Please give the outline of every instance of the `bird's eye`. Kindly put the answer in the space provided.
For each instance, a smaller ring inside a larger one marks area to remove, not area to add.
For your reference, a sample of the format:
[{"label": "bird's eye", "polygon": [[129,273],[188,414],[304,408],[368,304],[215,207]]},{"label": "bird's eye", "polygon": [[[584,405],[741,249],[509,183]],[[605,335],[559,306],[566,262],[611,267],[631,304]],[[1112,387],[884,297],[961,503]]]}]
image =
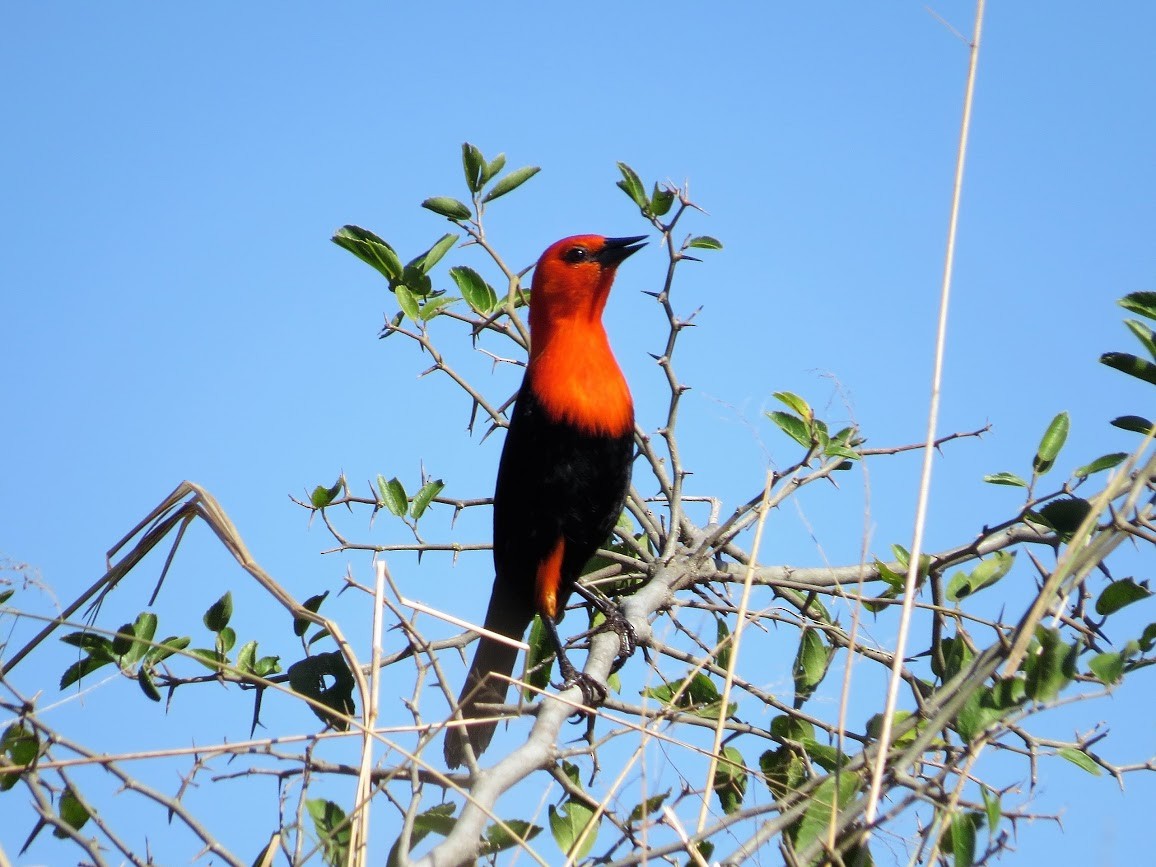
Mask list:
[{"label": "bird's eye", "polygon": [[570,248],[563,253],[562,259],[569,263],[580,263],[589,260],[589,252],[583,247],[577,246]]}]

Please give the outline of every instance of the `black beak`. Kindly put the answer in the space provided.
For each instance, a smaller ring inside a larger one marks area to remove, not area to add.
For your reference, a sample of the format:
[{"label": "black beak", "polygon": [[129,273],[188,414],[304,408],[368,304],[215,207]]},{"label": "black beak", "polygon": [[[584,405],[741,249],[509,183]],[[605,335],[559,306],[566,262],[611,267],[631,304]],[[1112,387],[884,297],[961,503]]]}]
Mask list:
[{"label": "black beak", "polygon": [[623,261],[645,245],[646,236],[633,236],[629,237],[606,238],[602,250],[597,253],[595,257],[603,267],[615,268]]}]

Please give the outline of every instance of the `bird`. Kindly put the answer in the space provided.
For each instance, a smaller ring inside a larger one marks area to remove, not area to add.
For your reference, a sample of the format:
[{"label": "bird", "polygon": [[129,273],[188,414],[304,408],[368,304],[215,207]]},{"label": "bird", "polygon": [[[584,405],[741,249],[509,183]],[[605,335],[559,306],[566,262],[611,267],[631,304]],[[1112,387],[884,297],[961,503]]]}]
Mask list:
[{"label": "bird", "polygon": [[[540,615],[555,650],[564,683],[582,685],[585,697],[598,689],[568,661],[555,625],[575,589],[592,603],[595,599],[576,585],[583,568],[609,536],[625,504],[634,456],[634,411],[631,393],[610,346],[601,318],[619,264],[643,247],[646,236],[612,237],[591,234],[567,237],[547,247],[535,265],[529,304],[530,348],[524,376],[511,414],[498,470],[493,503],[493,542],[494,582],[484,622],[485,630],[520,640],[535,614]],[[512,675],[517,656],[517,648],[482,635],[457,703],[464,721],[493,715],[481,705],[503,705],[510,683],[497,675]],[[498,724],[495,720],[448,728],[443,753],[450,769],[463,765],[467,739],[476,758],[488,747]]]}]

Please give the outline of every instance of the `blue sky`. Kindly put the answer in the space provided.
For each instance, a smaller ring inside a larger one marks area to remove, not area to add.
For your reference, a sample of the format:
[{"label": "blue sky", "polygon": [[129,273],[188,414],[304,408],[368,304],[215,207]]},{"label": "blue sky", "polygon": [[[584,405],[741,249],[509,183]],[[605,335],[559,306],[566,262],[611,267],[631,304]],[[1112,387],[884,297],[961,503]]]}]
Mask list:
[{"label": "blue sky", "polygon": [[[478,6],[286,4],[271,8],[15,4],[0,12],[0,75],[5,119],[0,314],[6,340],[0,554],[33,567],[56,598],[66,601],[102,573],[104,552],[182,479],[196,479],[219,497],[262,564],[300,597],[337,585],[347,565],[367,579],[367,560],[318,554],[331,540],[286,498],[338,476],[417,478],[421,462],[458,497],[488,494],[501,441],[465,437],[466,408],[446,382],[416,379],[423,359],[375,334],[395,305],[378,276],[327,240],[345,222],[373,228],[408,258],[427,248],[449,225],[416,206],[429,195],[464,195],[458,154],[462,140],[543,172],[488,213],[488,232],[510,262],[528,266],[548,243],[571,233],[637,234],[646,228],[615,185],[617,159],[628,162],[647,180],[685,181],[707,212],[688,229],[720,237],[726,248],[686,273],[677,290],[680,310],[703,309],[680,347],[679,370],[690,385],[681,435],[695,485],[733,505],[756,491],[767,462],[790,463],[790,445],[761,418],[775,390],[798,391],[834,420],[856,419],[875,446],[921,438],[967,47],[919,3],[754,4],[717,13],[689,3],[586,4],[577,10],[501,2]],[[1016,508],[1015,493],[979,484],[984,472],[1026,471],[1043,426],[1060,409],[1074,417],[1066,468],[1134,442],[1106,419],[1142,410],[1149,393],[1095,363],[1102,350],[1131,348],[1115,298],[1153,286],[1156,197],[1151,4],[992,4],[986,24],[960,230],[941,431],[994,427],[982,441],[956,444],[937,462],[929,547],[960,543]],[[1110,782],[1063,768],[1041,782],[1040,809],[1068,809],[1066,829],[1021,826],[1022,864],[1048,857],[1089,864],[1119,864],[1145,835],[1154,784],[1136,777],[1123,798]],[[658,351],[662,321],[642,292],[661,278],[662,259],[650,249],[625,265],[607,313],[608,327],[648,428],[661,423],[662,383],[646,351]],[[863,489],[853,482],[843,497],[805,496],[772,527],[767,562],[854,562],[863,536]],[[485,557],[461,564],[393,562],[400,582],[464,616],[480,616],[489,587]],[[191,620],[238,578],[202,531],[170,578],[158,607]],[[909,540],[918,460],[908,455],[871,468],[872,551]],[[1139,679],[1086,719],[1110,718],[1115,732],[1101,750],[1123,762],[1150,758],[1154,732]],[[88,710],[123,701],[150,731],[166,723],[120,685],[85,699]],[[347,521],[360,540],[400,541],[398,526]],[[934,9],[961,31],[970,33],[972,5],[950,1]],[[115,599],[128,616],[143,607],[151,575]],[[501,371],[485,387],[507,395],[517,375]],[[248,726],[243,710],[219,735],[240,738]],[[13,856],[25,832],[3,830],[0,843]],[[259,629],[259,600],[237,614]],[[45,839],[29,855],[51,861],[56,850]],[[484,520],[459,531],[484,542]],[[480,266],[477,251],[462,251],[455,262]],[[483,379],[489,366],[465,361]]]}]

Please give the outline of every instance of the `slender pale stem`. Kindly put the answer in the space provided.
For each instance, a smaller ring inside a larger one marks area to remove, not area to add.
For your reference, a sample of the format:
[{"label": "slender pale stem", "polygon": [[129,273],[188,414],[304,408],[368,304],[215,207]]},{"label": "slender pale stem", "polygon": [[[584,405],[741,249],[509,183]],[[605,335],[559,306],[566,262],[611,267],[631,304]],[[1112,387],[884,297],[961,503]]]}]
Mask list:
[{"label": "slender pale stem", "polygon": [[973,40],[969,47],[969,65],[960,130],[942,280],[927,430],[914,528],[904,589],[903,604],[879,741],[864,818],[868,826],[875,821],[884,773],[887,764],[893,719],[902,677],[907,639],[915,603],[916,587],[920,566],[923,537],[929,498],[945,349],[947,324],[959,212],[985,4],[985,0],[977,0]]}]

